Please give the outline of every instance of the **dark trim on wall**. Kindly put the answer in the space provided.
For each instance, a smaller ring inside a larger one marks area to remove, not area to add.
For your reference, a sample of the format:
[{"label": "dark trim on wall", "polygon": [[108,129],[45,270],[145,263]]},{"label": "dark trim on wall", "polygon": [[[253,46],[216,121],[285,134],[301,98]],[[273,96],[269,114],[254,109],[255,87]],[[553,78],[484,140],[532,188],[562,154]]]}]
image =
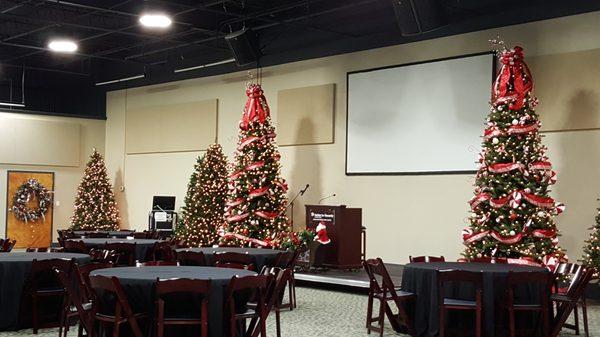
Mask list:
[{"label": "dark trim on wall", "polygon": [[10,109],[0,108],[0,113],[11,113],[27,115],[40,115],[45,116],[64,117],[77,118],[86,119],[101,120],[105,120],[108,118],[105,116],[91,116],[72,114],[63,113],[59,113],[47,111],[32,110],[24,109]]}]

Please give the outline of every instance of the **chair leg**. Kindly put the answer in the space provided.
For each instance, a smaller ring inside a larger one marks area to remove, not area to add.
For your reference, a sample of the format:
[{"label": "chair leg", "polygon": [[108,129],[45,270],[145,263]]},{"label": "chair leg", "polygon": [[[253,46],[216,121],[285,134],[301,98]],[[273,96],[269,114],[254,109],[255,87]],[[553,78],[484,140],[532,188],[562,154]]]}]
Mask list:
[{"label": "chair leg", "polygon": [[589,337],[589,329],[588,322],[587,309],[587,305],[585,296],[586,295],[582,296],[582,311],[583,317],[584,331],[585,337]]},{"label": "chair leg", "polygon": [[573,311],[575,327],[575,333],[576,335],[580,335],[579,321],[578,308],[577,303]]},{"label": "chair leg", "polygon": [[276,325],[276,333],[277,337],[281,337],[281,330],[280,315],[280,311],[277,307],[275,311]]},{"label": "chair leg", "polygon": [[514,310],[511,306],[508,311],[509,315],[509,329],[510,337],[515,337],[516,333],[515,320],[515,315]]},{"label": "chair leg", "polygon": [[[63,337],[63,329],[65,325],[66,316],[66,312],[64,307],[61,311],[60,315],[59,324],[59,330],[58,335],[59,337]],[[65,333],[65,337],[66,337],[66,331]]]},{"label": "chair leg", "polygon": [[290,309],[291,312],[294,308],[295,307],[294,302],[294,297],[292,283],[291,277],[288,281],[289,287],[288,295],[289,299],[288,298]]},{"label": "chair leg", "polygon": [[296,292],[295,279],[294,273],[292,271],[291,283],[291,287],[293,295],[293,307],[296,308],[297,306]]},{"label": "chair leg", "polygon": [[550,324],[550,319],[549,315],[548,310],[543,310],[542,315],[543,322],[542,323],[542,330],[543,336],[547,336],[549,334]]},{"label": "chair leg", "polygon": [[444,308],[440,306],[439,311],[439,337],[445,337],[445,312]]},{"label": "chair leg", "polygon": [[380,337],[383,337],[384,328],[385,318],[385,305],[386,305],[385,301],[381,300],[380,299],[380,304],[379,317],[378,315],[379,320],[378,325],[379,323],[380,331]]},{"label": "chair leg", "polygon": [[373,295],[371,291],[369,291],[368,297],[367,312],[366,325],[368,332],[369,334],[370,332],[370,331],[369,327],[372,319],[373,301]]},{"label": "chair leg", "polygon": [[37,302],[37,296],[33,295],[32,298],[32,323],[33,333],[36,334],[38,333],[38,321]]},{"label": "chair leg", "polygon": [[479,307],[476,311],[476,337],[482,337],[482,309],[480,308]]}]

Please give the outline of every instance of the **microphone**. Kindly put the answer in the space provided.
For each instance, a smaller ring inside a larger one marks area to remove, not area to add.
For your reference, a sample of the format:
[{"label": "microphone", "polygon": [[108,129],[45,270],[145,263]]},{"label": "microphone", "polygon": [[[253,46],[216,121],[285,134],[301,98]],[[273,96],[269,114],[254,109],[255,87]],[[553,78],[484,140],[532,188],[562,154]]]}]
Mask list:
[{"label": "microphone", "polygon": [[303,196],[305,192],[306,192],[310,185],[308,184],[306,184],[305,188],[300,191],[300,196]]},{"label": "microphone", "polygon": [[320,199],[318,203],[319,204],[323,201],[330,198],[334,197],[337,195],[334,193],[330,195]]}]

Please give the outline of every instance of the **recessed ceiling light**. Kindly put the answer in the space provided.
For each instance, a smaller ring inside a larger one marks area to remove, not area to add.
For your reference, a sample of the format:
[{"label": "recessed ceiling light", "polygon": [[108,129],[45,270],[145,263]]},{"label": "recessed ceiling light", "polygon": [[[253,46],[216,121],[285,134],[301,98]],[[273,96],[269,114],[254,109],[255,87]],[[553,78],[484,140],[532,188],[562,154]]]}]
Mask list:
[{"label": "recessed ceiling light", "polygon": [[66,39],[53,39],[55,40],[51,40],[48,44],[48,48],[52,50],[52,51],[66,53],[71,53],[75,52],[78,48],[78,46],[74,41]]},{"label": "recessed ceiling light", "polygon": [[140,16],[139,22],[144,26],[152,28],[165,28],[170,26],[172,22],[171,18],[165,14],[161,13],[145,13]]}]

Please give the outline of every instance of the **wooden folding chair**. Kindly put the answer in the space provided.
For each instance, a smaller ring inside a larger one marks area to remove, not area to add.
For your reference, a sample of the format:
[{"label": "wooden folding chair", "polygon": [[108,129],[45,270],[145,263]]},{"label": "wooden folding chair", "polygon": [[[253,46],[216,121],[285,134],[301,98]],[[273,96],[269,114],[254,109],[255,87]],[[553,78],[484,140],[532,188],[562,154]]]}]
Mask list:
[{"label": "wooden folding chair", "polygon": [[241,269],[253,271],[255,270],[255,265],[254,265],[252,257],[248,254],[239,253],[235,252],[219,252],[214,255],[215,267],[220,268],[226,268]]},{"label": "wooden folding chair", "polygon": [[[134,337],[143,337],[138,321],[140,319],[147,319],[148,315],[145,313],[134,313],[129,302],[126,294],[118,278],[114,277],[111,278],[97,275],[93,275],[89,276],[91,287],[93,290],[93,303],[91,316],[95,323],[100,325],[102,331],[105,325],[109,325],[113,327],[113,337],[118,337],[120,332],[121,325],[127,323],[130,327]],[[116,299],[115,303],[114,312],[100,312],[100,304],[101,296],[107,293],[111,294]],[[91,324],[90,331],[90,337],[95,337],[95,324]],[[105,336],[102,332],[99,336]]]},{"label": "wooden folding chair", "polygon": [[[475,323],[475,333],[476,337],[482,337],[483,311],[483,301],[482,297],[483,289],[483,273],[475,272],[452,270],[443,270],[437,272],[438,295],[439,317],[439,337],[444,337],[446,329],[446,313],[450,310],[466,310],[475,311],[476,316]],[[445,297],[445,284],[450,282],[461,282],[472,283],[475,288],[475,300],[465,300],[449,298]]]},{"label": "wooden folding chair", "polygon": [[409,259],[410,263],[416,263],[427,262],[425,263],[434,262],[445,262],[445,260],[444,256],[436,257],[438,256],[418,256],[412,257],[414,256],[409,256]]},{"label": "wooden folding chair", "polygon": [[187,250],[183,251],[177,251],[176,254],[177,259],[180,265],[185,266],[207,266],[206,258],[203,252],[197,252]]},{"label": "wooden folding chair", "polygon": [[[516,337],[515,313],[524,311],[529,312],[538,312],[541,317],[541,324],[542,336],[546,336],[549,332],[550,313],[549,296],[552,283],[552,275],[548,273],[532,272],[509,272],[507,278],[507,293],[506,304],[509,315],[509,329],[510,337]],[[538,294],[539,298],[539,303],[519,303],[515,301],[515,288],[521,285],[536,285],[539,290]]]},{"label": "wooden folding chair", "polygon": [[[573,326],[568,326],[566,322],[568,318],[577,306],[579,302],[584,295],[585,289],[592,278],[595,270],[592,268],[580,267],[573,276],[571,285],[565,294],[553,294],[551,297],[552,301],[556,304],[556,313],[553,324],[552,333],[548,336],[553,337],[557,337],[564,326],[570,328]],[[587,326],[587,318],[583,325]],[[586,335],[589,333],[586,327]]]},{"label": "wooden folding chair", "polygon": [[[389,321],[395,331],[403,331],[403,326],[410,336],[416,336],[413,320],[409,315],[407,308],[413,305],[416,298],[415,294],[403,291],[398,287],[395,286],[381,258],[376,258],[363,261],[363,266],[369,278],[370,284],[368,298],[366,326],[368,334],[373,330],[383,336],[385,316],[387,315]],[[378,317],[373,317],[373,303],[376,298],[380,302],[379,313]],[[396,306],[398,310],[398,314],[394,314],[388,302],[393,302]],[[372,325],[375,321],[379,324],[376,326]]]},{"label": "wooden folding chair", "polygon": [[[208,337],[208,323],[209,297],[211,284],[211,280],[174,279],[166,280],[157,279],[155,292],[156,302],[156,313],[155,320],[157,337],[164,337],[164,331],[165,325],[191,325],[200,326],[200,337]],[[179,316],[175,317],[169,317],[165,309],[169,300],[169,296],[176,294],[194,295],[202,297],[199,313],[196,318],[192,315],[184,317]]]},{"label": "wooden folding chair", "polygon": [[[248,336],[253,331],[246,330],[246,319],[257,319],[261,337],[266,337],[266,319],[267,315],[266,306],[266,291],[270,276],[264,275],[254,275],[252,276],[238,277],[236,276],[232,277],[226,291],[223,314],[228,323],[229,333],[230,337],[236,337],[238,334],[238,327],[241,328],[241,336]],[[244,303],[240,303],[240,297],[243,297],[242,293],[247,293],[250,292],[255,296],[251,296],[255,302],[254,308],[248,308],[243,312],[237,312],[237,308],[247,307],[247,299]]]}]

